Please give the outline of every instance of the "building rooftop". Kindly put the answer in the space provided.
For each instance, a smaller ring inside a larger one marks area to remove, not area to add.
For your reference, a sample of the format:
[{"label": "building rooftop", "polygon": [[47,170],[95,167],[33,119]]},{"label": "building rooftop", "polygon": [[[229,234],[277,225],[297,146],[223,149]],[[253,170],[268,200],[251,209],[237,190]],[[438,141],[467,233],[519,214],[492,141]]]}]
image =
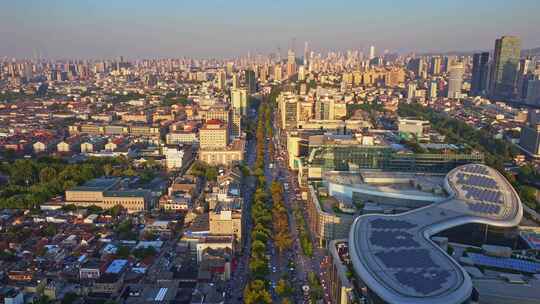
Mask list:
[{"label": "building rooftop", "polygon": [[149,190],[117,190],[113,191],[107,191],[103,193],[104,198],[105,197],[143,197],[148,195],[149,194]]},{"label": "building rooftop", "polygon": [[90,180],[83,184],[83,185],[72,188],[70,191],[103,191],[111,189],[121,181],[121,178],[117,177],[112,177],[114,178],[97,178]]},{"label": "building rooftop", "polygon": [[[406,172],[389,172],[377,170],[361,170],[361,172],[329,171],[324,173],[323,178],[326,182],[336,185],[369,191],[376,193],[384,193],[389,197],[393,196],[403,198],[414,198],[431,202],[436,202],[444,200],[448,198],[442,189],[444,180],[441,176]],[[440,189],[442,190],[438,193],[433,189]]]},{"label": "building rooftop", "polygon": [[116,274],[120,273],[125,266],[127,265],[128,261],[124,259],[116,259],[118,260],[113,260],[106,270],[105,273]]},{"label": "building rooftop", "polygon": [[530,248],[536,250],[540,250],[540,228],[538,227],[520,227],[519,235],[527,244]]},{"label": "building rooftop", "polygon": [[507,280],[496,278],[487,278],[485,279],[475,279],[473,282],[476,289],[478,290],[480,298],[482,302],[491,303],[520,304],[530,304],[537,303],[540,298],[540,280],[536,279],[532,279],[528,280],[524,283],[518,283],[508,282]]},{"label": "building rooftop", "polygon": [[349,238],[350,255],[356,272],[364,283],[387,303],[462,303],[470,297],[472,290],[472,281],[459,264],[431,241],[430,237],[439,232],[457,226],[469,223],[479,223],[503,227],[517,226],[522,217],[523,210],[519,197],[508,181],[496,170],[484,165],[470,164],[458,167],[447,174],[444,183],[445,189],[450,195],[446,200],[399,215],[367,215],[358,217],[352,225]]}]

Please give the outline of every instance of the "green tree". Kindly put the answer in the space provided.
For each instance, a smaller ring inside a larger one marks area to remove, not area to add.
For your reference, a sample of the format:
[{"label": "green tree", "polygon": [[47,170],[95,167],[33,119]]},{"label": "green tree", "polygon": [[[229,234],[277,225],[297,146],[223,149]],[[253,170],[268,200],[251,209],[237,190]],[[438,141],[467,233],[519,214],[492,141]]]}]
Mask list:
[{"label": "green tree", "polygon": [[261,258],[264,256],[266,249],[266,245],[262,241],[256,240],[252,242],[252,256],[259,258]]},{"label": "green tree", "polygon": [[250,260],[249,264],[249,268],[251,272],[255,278],[263,278],[269,274],[269,270],[267,264],[268,263],[266,259],[260,258],[256,258],[252,257]]},{"label": "green tree", "polygon": [[283,298],[281,304],[292,304],[293,302],[288,298]]},{"label": "green tree", "polygon": [[111,164],[109,162],[107,165],[106,163],[103,167],[104,174],[107,176],[110,176],[113,172],[113,168]]},{"label": "green tree", "polygon": [[64,191],[72,188],[76,186],[78,184],[75,181],[71,180],[66,180],[63,184],[63,189]]},{"label": "green tree", "polygon": [[125,259],[129,257],[130,253],[130,249],[128,247],[124,246],[119,246],[117,250],[116,255],[118,258]]},{"label": "green tree", "polygon": [[253,241],[259,241],[263,243],[266,243],[268,239],[268,235],[262,231],[257,230],[253,230],[251,235]]},{"label": "green tree", "polygon": [[292,289],[290,285],[283,279],[279,279],[276,285],[276,293],[281,297],[287,296],[291,294],[292,293]]},{"label": "green tree", "polygon": [[72,212],[77,210],[77,206],[73,204],[67,204],[62,206],[62,210],[67,212],[71,211]]},{"label": "green tree", "polygon": [[146,258],[150,256],[154,256],[157,252],[156,252],[155,248],[150,246],[151,247],[142,248],[138,248],[133,251],[133,256],[134,256],[138,259],[142,259]]},{"label": "green tree", "polygon": [[127,219],[123,221],[117,226],[116,231],[117,232],[120,239],[129,240],[133,240],[137,239],[137,235],[134,231],[134,227],[132,222],[131,219]]},{"label": "green tree", "polygon": [[126,209],[123,206],[118,204],[119,205],[116,205],[107,210],[107,213],[111,215],[111,216],[115,218],[119,216]]},{"label": "green tree", "polygon": [[315,273],[309,271],[308,276],[308,281],[310,288],[310,298],[311,296],[313,302],[315,302],[320,299],[322,299],[324,291],[323,290]]},{"label": "green tree", "polygon": [[212,166],[210,166],[206,168],[205,174],[205,178],[209,181],[215,181],[217,180],[218,172],[217,168]]},{"label": "green tree", "polygon": [[80,298],[78,295],[72,292],[69,292],[65,294],[61,301],[61,304],[72,304]]},{"label": "green tree", "polygon": [[103,211],[104,210],[100,207],[95,205],[91,205],[87,207],[86,206],[87,211],[92,214],[97,214]]},{"label": "green tree", "polygon": [[55,169],[51,167],[46,167],[42,169],[41,170],[39,174],[39,179],[41,183],[44,183],[49,182],[56,178],[56,175],[57,173]]},{"label": "green tree", "polygon": [[55,236],[58,232],[58,230],[56,226],[56,224],[50,223],[48,223],[46,228],[43,230],[44,234],[45,235],[51,237]]},{"label": "green tree", "polygon": [[123,175],[128,176],[136,176],[137,174],[137,173],[133,168],[129,168],[125,170],[124,169]]},{"label": "green tree", "polygon": [[39,297],[32,303],[37,304],[50,304],[54,302],[48,297],[49,296],[44,295],[43,295]]},{"label": "green tree", "polygon": [[288,234],[288,230],[287,232],[280,231],[280,232],[274,235],[274,240],[276,247],[277,248],[279,252],[283,252],[291,247],[292,243],[292,240]]},{"label": "green tree", "polygon": [[35,182],[36,178],[36,168],[35,163],[30,160],[23,160],[19,159],[14,162],[12,166],[10,166],[10,183],[16,185],[27,186],[31,185]]},{"label": "green tree", "polygon": [[519,192],[519,194],[522,200],[523,201],[528,204],[534,206],[536,205],[536,194],[537,190],[535,188],[528,186],[522,186]]},{"label": "green tree", "polygon": [[268,304],[272,303],[272,299],[270,294],[266,288],[264,281],[260,280],[254,280],[248,284],[244,290],[244,304]]}]

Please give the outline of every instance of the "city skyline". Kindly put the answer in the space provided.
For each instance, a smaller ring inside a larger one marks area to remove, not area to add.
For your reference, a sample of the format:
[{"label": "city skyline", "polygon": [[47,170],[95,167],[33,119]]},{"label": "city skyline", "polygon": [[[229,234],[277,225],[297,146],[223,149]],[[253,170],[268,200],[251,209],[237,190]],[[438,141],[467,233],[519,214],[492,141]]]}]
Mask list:
[{"label": "city skyline", "polygon": [[292,43],[299,56],[305,40],[310,42],[310,48],[320,51],[354,49],[362,49],[367,56],[371,45],[375,46],[378,55],[385,51],[407,53],[489,50],[493,48],[493,40],[502,35],[515,35],[522,39],[523,49],[540,47],[540,20],[533,15],[540,7],[537,2],[528,0],[510,4],[503,1],[477,1],[470,3],[463,1],[433,4],[426,1],[410,1],[406,4],[386,2],[378,3],[356,3],[352,1],[341,1],[330,4],[319,1],[287,3],[277,1],[262,5],[253,5],[246,1],[227,2],[213,1],[202,3],[179,3],[171,1],[152,3],[117,1],[110,3],[99,1],[84,3],[59,0],[44,3],[37,1],[6,3],[0,13],[0,57],[21,57],[71,58],[110,58],[123,55],[127,58],[172,57],[233,57],[248,54],[267,54],[279,50],[284,55]]},{"label": "city skyline", "polygon": [[203,303],[244,304],[509,304],[540,303],[540,32],[540,0],[371,1],[335,0],[257,1],[191,0],[126,1],[4,0],[0,13],[0,304],[180,304]]}]

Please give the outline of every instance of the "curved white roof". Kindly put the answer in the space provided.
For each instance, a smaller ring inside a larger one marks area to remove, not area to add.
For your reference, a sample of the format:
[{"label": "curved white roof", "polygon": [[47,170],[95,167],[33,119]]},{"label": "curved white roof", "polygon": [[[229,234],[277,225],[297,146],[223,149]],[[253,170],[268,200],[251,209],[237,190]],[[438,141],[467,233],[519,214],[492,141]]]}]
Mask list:
[{"label": "curved white roof", "polygon": [[445,201],[398,215],[367,215],[358,217],[352,225],[349,237],[350,255],[356,272],[366,285],[387,303],[413,304],[432,303],[461,303],[468,299],[472,291],[472,282],[464,269],[438,246],[430,240],[431,236],[446,229],[468,223],[480,223],[502,227],[516,226],[521,220],[523,211],[519,197],[508,181],[496,170],[484,165],[476,164],[468,164],[457,168],[448,173],[443,184],[450,197]]}]

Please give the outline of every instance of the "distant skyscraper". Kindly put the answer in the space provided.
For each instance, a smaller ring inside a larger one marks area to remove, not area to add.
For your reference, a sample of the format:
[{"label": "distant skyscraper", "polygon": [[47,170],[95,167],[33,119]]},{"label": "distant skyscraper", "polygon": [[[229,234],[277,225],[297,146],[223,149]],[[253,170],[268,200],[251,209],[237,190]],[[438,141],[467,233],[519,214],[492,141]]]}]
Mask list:
[{"label": "distant skyscraper", "polygon": [[[158,81],[157,78],[157,76],[153,74],[145,74],[143,78],[145,86],[150,87],[156,86]],[[59,77],[62,78],[64,77]]]},{"label": "distant skyscraper", "polygon": [[434,80],[433,79],[430,83],[429,88],[429,99],[434,100],[432,99],[436,99],[438,94],[437,93],[438,89],[437,86],[437,82]]},{"label": "distant skyscraper", "polygon": [[470,95],[475,96],[484,94],[487,89],[488,82],[489,60],[489,52],[478,53],[474,54],[473,59],[473,63],[471,81],[471,86]]},{"label": "distant skyscraper", "polygon": [[421,58],[415,58],[410,60],[408,65],[410,70],[415,74],[416,78],[421,78],[424,73],[425,69],[425,64],[423,59]]},{"label": "distant skyscraper", "polygon": [[232,76],[232,89],[236,89],[240,87],[240,82],[239,77],[237,73],[233,73]]},{"label": "distant skyscraper", "polygon": [[407,101],[412,101],[415,96],[417,87],[416,83],[412,82],[410,82],[407,87]]},{"label": "distant skyscraper", "polygon": [[375,46],[371,45],[373,46],[370,46],[369,53],[369,58],[370,60],[374,58],[375,58]]},{"label": "distant skyscraper", "polygon": [[300,67],[299,65],[298,74],[298,79],[299,81],[303,81],[305,80],[305,76],[306,70],[305,65],[301,65]]},{"label": "distant skyscraper", "polygon": [[269,76],[269,69],[268,65],[265,64],[265,65],[261,67],[260,72],[260,76],[259,74],[260,80],[262,83],[266,82]]},{"label": "distant skyscraper", "polygon": [[234,63],[232,62],[227,62],[226,66],[226,70],[227,74],[232,74],[234,70]]},{"label": "distant skyscraper", "polygon": [[455,62],[449,66],[449,72],[448,85],[448,89],[447,98],[461,98],[461,91],[463,80],[464,68],[463,63],[459,62]]},{"label": "distant skyscraper", "polygon": [[241,115],[246,115],[248,104],[249,95],[247,89],[241,88],[243,89],[235,89],[231,90],[231,102],[233,109],[233,113],[238,113]]},{"label": "distant skyscraper", "polygon": [[531,80],[534,78],[533,71],[533,61],[529,58],[522,58],[519,63],[519,70],[517,78],[517,97],[520,99],[524,99],[527,97],[527,93],[529,80]]},{"label": "distant skyscraper", "polygon": [[226,84],[226,75],[225,71],[221,70],[216,74],[217,78],[217,86],[219,90],[225,90]]},{"label": "distant skyscraper", "polygon": [[306,66],[308,65],[309,49],[308,42],[306,41],[304,46],[304,50],[303,65]]},{"label": "distant skyscraper", "polygon": [[440,75],[441,71],[441,65],[442,61],[441,57],[437,56],[438,57],[432,57],[431,60],[431,67],[430,71],[431,75]]},{"label": "distant skyscraper", "polygon": [[519,145],[531,155],[536,158],[540,157],[540,125],[538,121],[538,114],[536,110],[530,109],[528,116],[528,123],[521,127],[521,134],[520,138]]},{"label": "distant skyscraper", "polygon": [[496,40],[495,44],[493,66],[491,76],[491,95],[496,98],[510,98],[514,97],[519,63],[520,58],[521,44],[520,38],[513,36],[504,36]]},{"label": "distant skyscraper", "polygon": [[274,68],[274,81],[281,81],[282,79],[282,68],[281,64],[276,64]]},{"label": "distant skyscraper", "polygon": [[252,94],[256,92],[256,88],[257,82],[256,78],[255,73],[253,70],[249,69],[245,71],[245,76],[248,92],[250,94]]},{"label": "distant skyscraper", "polygon": [[526,98],[526,103],[533,105],[535,105],[540,106],[540,75],[534,75],[533,74],[532,79],[528,80]]},{"label": "distant skyscraper", "polygon": [[287,77],[292,77],[295,73],[296,75],[296,61],[295,54],[293,50],[289,50],[288,52],[287,67]]}]

